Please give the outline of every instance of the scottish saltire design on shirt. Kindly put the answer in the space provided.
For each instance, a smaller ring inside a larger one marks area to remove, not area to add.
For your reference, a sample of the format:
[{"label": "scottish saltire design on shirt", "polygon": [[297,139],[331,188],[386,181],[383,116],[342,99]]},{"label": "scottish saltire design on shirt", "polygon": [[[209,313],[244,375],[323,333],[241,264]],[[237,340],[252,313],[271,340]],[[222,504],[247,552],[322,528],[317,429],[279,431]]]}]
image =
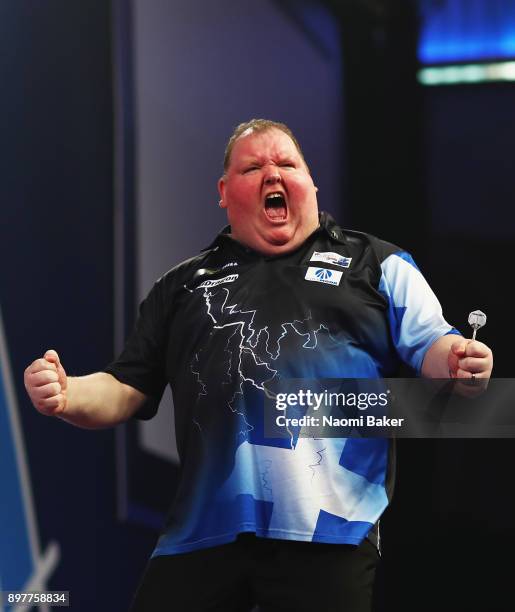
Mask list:
[{"label": "scottish saltire design on shirt", "polygon": [[[179,553],[233,541],[239,532],[249,531],[263,537],[310,541],[359,544],[388,505],[388,441],[384,439],[266,439],[263,429],[263,399],[265,384],[293,378],[377,378],[394,376],[402,360],[418,371],[427,348],[439,337],[454,330],[444,321],[438,301],[408,256],[398,248],[369,235],[340,229],[328,215],[321,214],[321,226],[298,250],[279,257],[265,257],[237,243],[223,232],[202,255],[179,265],[159,280],[143,303],[136,328],[120,358],[106,370],[149,396],[159,398],[168,381],[174,395],[177,441],[181,462],[180,484],[154,555]],[[314,282],[305,277],[315,252],[333,254],[319,267],[338,274],[338,284]],[[338,255],[353,264],[342,269]]]}]

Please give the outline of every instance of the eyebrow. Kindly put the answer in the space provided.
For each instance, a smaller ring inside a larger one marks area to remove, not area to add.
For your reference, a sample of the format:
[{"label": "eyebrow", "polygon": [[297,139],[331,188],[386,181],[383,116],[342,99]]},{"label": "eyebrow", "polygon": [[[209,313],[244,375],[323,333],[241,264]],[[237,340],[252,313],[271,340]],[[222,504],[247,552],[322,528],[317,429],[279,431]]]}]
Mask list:
[{"label": "eyebrow", "polygon": [[[273,156],[273,160],[277,162],[291,161],[292,162],[296,161],[294,155],[290,153],[281,153],[277,156]],[[262,163],[263,158],[259,158],[255,156],[249,156],[247,157],[242,157],[241,162],[242,165],[252,164],[256,164],[258,165]]]}]

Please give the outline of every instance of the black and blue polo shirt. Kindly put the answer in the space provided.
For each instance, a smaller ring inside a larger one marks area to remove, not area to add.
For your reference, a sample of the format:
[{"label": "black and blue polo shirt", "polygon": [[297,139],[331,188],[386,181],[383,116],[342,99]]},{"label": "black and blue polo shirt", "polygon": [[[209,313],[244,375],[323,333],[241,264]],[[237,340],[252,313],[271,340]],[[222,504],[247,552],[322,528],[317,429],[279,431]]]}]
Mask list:
[{"label": "black and blue polo shirt", "polygon": [[[166,385],[170,384],[174,400],[177,446],[181,460],[180,481],[165,527],[153,556],[179,553],[230,542],[241,532],[252,532],[261,537],[318,542],[360,544],[388,504],[389,461],[388,440],[381,438],[299,438],[294,441],[265,438],[263,423],[263,400],[267,383],[283,379],[372,378],[394,377],[403,362],[419,373],[426,350],[441,336],[457,332],[444,320],[439,302],[409,255],[394,245],[367,234],[340,228],[328,214],[320,213],[320,226],[297,250],[274,257],[262,255],[233,240],[227,227],[205,251],[173,268],[158,280],[141,305],[139,319],[120,357],[105,370],[155,400],[148,405],[157,405]],[[139,417],[150,418],[153,413],[143,410]]]}]

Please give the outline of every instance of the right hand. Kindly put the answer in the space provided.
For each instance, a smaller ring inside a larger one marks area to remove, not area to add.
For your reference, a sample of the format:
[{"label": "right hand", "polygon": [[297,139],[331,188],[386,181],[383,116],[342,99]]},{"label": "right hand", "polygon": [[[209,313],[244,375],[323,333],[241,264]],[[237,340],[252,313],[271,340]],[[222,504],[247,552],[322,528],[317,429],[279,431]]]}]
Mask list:
[{"label": "right hand", "polygon": [[38,411],[47,416],[54,416],[63,413],[66,408],[67,394],[67,376],[63,367],[60,362],[58,354],[55,350],[48,350],[41,359],[36,360],[26,368],[24,375],[24,383],[28,394],[33,404]]}]

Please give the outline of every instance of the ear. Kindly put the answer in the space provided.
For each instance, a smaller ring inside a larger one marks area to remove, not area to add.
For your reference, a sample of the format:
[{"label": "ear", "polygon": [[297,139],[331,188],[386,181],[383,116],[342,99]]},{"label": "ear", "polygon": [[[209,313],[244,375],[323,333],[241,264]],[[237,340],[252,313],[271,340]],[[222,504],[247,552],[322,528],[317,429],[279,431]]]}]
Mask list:
[{"label": "ear", "polygon": [[220,198],[219,206],[222,208],[227,208],[227,204],[226,204],[224,199],[225,189],[225,180],[223,176],[219,179],[218,184],[218,190],[221,200]]},{"label": "ear", "polygon": [[318,187],[316,186],[314,186],[315,190],[315,192],[318,192]]}]

